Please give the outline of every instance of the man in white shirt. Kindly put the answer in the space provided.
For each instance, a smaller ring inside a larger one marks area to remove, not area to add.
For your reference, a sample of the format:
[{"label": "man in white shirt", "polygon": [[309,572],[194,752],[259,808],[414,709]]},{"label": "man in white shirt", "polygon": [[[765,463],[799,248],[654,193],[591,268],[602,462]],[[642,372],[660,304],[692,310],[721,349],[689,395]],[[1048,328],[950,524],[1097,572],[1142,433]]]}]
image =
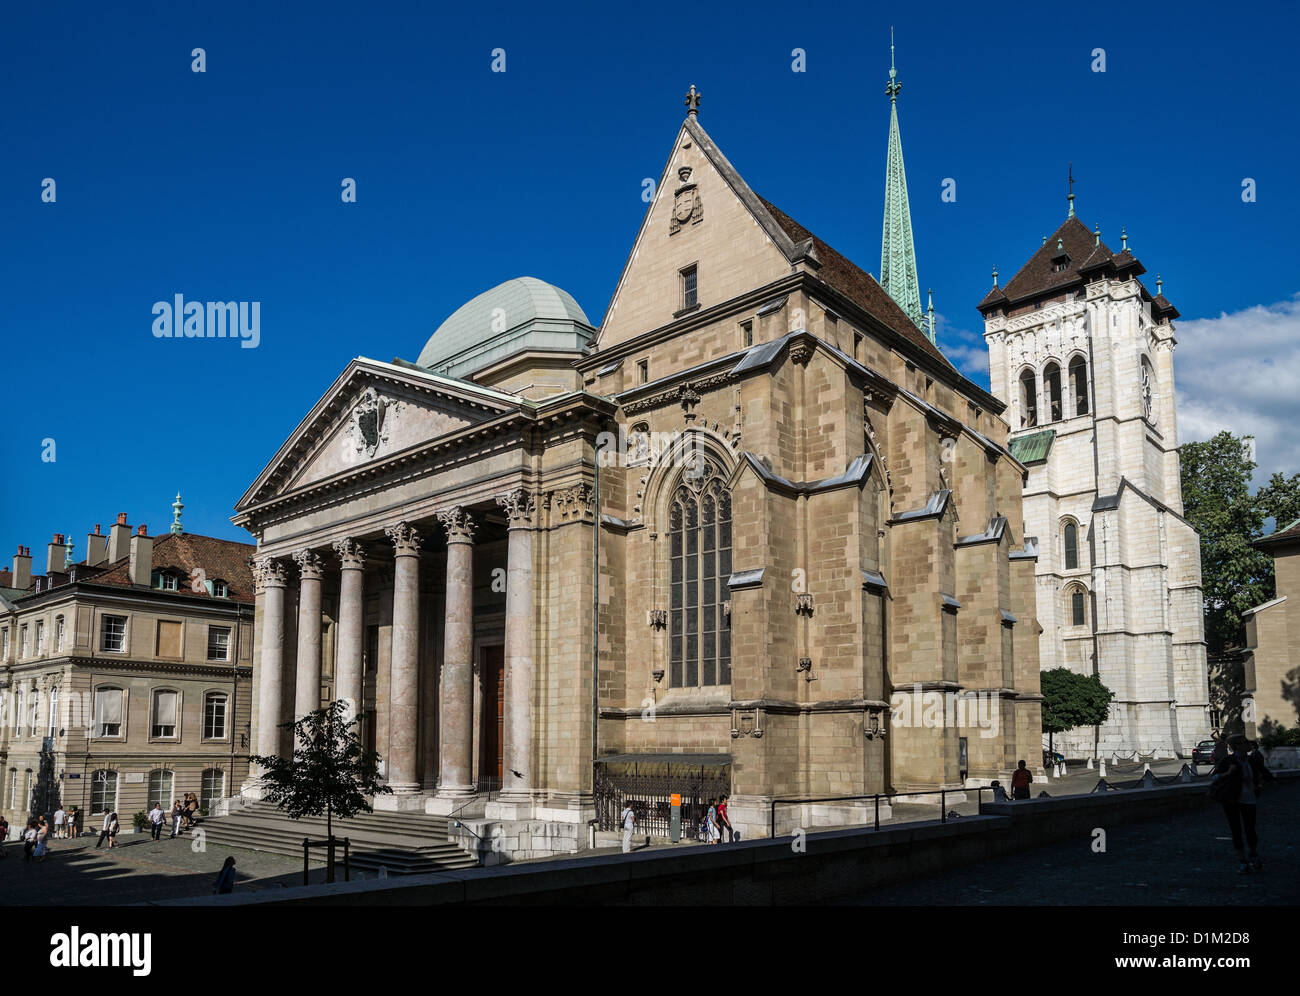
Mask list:
[{"label": "man in white shirt", "polygon": [[64,837],[64,827],[66,815],[61,805],[54,813],[54,822],[56,839]]},{"label": "man in white shirt", "polygon": [[623,853],[629,853],[631,849],[631,842],[632,836],[635,826],[635,814],[629,802],[625,806],[620,815],[620,821],[623,827],[623,834],[622,849]]},{"label": "man in white shirt", "polygon": [[163,814],[160,804],[156,802],[154,808],[149,812],[148,817],[151,824],[152,839],[156,841],[160,839],[163,820]]}]

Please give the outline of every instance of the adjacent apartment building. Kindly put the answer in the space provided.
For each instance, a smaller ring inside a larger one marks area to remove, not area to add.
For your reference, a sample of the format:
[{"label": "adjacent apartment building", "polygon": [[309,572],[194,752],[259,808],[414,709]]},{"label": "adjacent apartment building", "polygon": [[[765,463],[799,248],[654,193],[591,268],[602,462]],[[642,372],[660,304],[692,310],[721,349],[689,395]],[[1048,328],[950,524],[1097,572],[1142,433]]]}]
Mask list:
[{"label": "adjacent apartment building", "polygon": [[30,816],[76,805],[88,826],[103,812],[115,810],[128,827],[131,814],[194,791],[207,808],[246,776],[252,675],[253,582],[248,562],[253,546],[183,532],[178,495],[171,532],[155,539],[142,524],[133,530],[123,512],[105,535],[98,524],[87,537],[84,559],[74,560],[72,539],[56,533],[48,545],[43,574],[33,575],[30,547],[19,546],[10,570],[0,570],[0,811],[16,829]]}]

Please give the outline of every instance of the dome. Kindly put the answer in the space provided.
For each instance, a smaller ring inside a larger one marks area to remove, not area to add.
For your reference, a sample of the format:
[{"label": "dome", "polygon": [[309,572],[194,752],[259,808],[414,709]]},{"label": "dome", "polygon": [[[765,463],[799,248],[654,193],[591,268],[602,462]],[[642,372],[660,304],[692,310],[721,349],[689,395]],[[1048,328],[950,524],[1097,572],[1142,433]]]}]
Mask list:
[{"label": "dome", "polygon": [[419,366],[454,377],[467,378],[473,373],[513,354],[530,349],[581,351],[596,332],[574,298],[567,291],[539,279],[525,276],[508,280],[478,295],[461,306],[440,325],[426,343],[417,360]]}]

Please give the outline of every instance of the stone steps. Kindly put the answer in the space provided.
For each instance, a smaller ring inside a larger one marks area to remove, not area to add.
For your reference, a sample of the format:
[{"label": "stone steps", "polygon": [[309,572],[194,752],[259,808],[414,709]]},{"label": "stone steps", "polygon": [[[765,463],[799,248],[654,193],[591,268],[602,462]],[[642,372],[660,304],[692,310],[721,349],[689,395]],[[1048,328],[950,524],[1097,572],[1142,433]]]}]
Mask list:
[{"label": "stone steps", "polygon": [[[335,838],[349,837],[350,843],[350,861],[354,868],[369,870],[384,868],[391,874],[417,874],[449,869],[476,867],[479,863],[456,844],[447,841],[447,819],[412,813],[371,813],[334,821]],[[200,825],[209,845],[230,846],[302,858],[302,838],[325,839],[326,822],[323,816],[292,819],[273,806],[255,802],[226,816],[204,820]],[[325,849],[312,848],[311,862],[317,866],[325,864]],[[336,860],[342,861],[342,849],[336,851]]]}]

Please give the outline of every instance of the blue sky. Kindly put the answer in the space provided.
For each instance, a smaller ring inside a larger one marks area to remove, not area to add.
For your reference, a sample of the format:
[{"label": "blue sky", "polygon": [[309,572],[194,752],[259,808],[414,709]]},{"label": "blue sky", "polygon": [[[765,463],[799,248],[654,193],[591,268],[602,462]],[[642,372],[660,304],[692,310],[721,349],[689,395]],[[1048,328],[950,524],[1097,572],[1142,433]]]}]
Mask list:
[{"label": "blue sky", "polygon": [[[1076,5],[805,8],[759,3],[664,8],[482,4],[447,10],[424,4],[152,4],[110,12],[88,4],[11,7],[0,46],[0,284],[6,382],[0,489],[0,562],[20,543],[42,549],[54,530],[82,536],[120,511],[163,532],[176,490],[184,494],[188,530],[246,540],[228,521],[236,500],[353,355],[413,359],[435,326],[464,300],[507,278],[528,273],[568,288],[595,322],[603,314],[643,212],[642,179],[660,175],[692,82],[704,93],[700,119],[753,188],[873,273],[879,268],[890,22],[896,27],[902,127],[920,275],[942,316],[940,344],[974,380],[987,384],[977,311],[995,263],[1006,280],[1063,218],[1066,162],[1074,161],[1078,215],[1116,247],[1120,230],[1183,314],[1177,358],[1183,439],[1202,438],[1220,426],[1258,433],[1263,467],[1296,471],[1300,321],[1294,244],[1300,196],[1292,175],[1300,146],[1287,109],[1297,91],[1294,11],[1234,13],[1204,3],[1095,17]],[[151,306],[180,292],[190,299],[261,302],[261,345],[153,338]],[[341,202],[342,178],[357,180],[357,203]],[[191,72],[192,48],[206,50],[206,73]],[[1255,179],[1257,202],[1242,203],[1242,179]],[[940,201],[943,179],[956,180],[956,203]],[[56,180],[56,202],[41,202],[43,178]],[[1106,49],[1106,72],[1092,72],[1094,48]],[[805,50],[806,72],[792,72],[793,49]],[[496,48],[505,49],[506,72],[490,71]]]}]

